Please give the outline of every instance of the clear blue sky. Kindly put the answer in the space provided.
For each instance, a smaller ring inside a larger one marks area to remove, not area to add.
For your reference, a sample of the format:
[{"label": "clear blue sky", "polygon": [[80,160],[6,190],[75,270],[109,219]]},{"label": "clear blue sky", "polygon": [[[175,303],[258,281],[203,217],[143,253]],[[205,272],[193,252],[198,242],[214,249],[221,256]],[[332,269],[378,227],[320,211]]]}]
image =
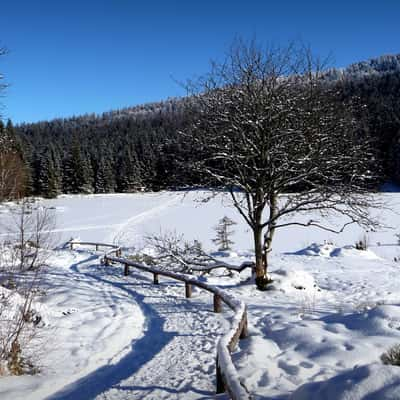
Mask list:
[{"label": "clear blue sky", "polygon": [[207,72],[210,59],[220,58],[235,36],[247,38],[257,37],[258,41],[282,44],[294,39],[301,39],[310,44],[316,53],[322,56],[332,52],[334,56],[334,65],[339,66],[385,54],[400,53],[400,0],[349,0],[345,1],[267,0],[142,0],[8,0],[2,2],[0,9],[0,44],[7,47],[11,52],[0,60],[0,70],[11,85],[2,101],[6,105],[2,115],[16,122],[41,120],[93,112],[97,113],[183,94],[183,90],[173,79],[180,81]]}]

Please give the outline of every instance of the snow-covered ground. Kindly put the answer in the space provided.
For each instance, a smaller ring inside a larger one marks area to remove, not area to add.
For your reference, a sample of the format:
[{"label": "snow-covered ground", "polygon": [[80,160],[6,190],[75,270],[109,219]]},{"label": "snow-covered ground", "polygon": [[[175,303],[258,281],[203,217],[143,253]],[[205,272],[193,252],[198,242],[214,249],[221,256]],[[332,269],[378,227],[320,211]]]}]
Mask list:
[{"label": "snow-covered ground", "polygon": [[[240,375],[255,398],[272,399],[400,399],[400,367],[382,366],[380,355],[393,345],[400,343],[400,263],[393,258],[400,258],[400,247],[395,236],[400,225],[399,213],[383,210],[375,211],[388,227],[367,234],[369,251],[356,251],[353,246],[365,233],[354,225],[338,235],[316,229],[286,228],[277,233],[270,264],[274,282],[270,291],[260,293],[247,280],[248,270],[230,277],[208,276],[209,283],[224,286],[248,304],[250,337],[242,341],[233,356]],[[138,272],[123,278],[121,268],[100,266],[97,255],[86,251],[55,250],[50,260],[45,283],[48,293],[39,307],[46,323],[40,333],[45,339],[36,361],[42,371],[36,376],[0,377],[0,399],[161,399],[165,398],[186,399],[213,398],[215,379],[215,345],[219,335],[228,327],[229,312],[220,315],[212,313],[212,299],[208,293],[196,291],[192,299],[186,301],[181,284],[163,279],[160,286],[153,286],[149,276]],[[235,220],[234,250],[223,260],[238,264],[251,258],[251,234],[234,209],[230,207],[228,197],[221,196],[206,203],[201,201],[204,192],[180,193],[163,192],[125,195],[62,196],[55,200],[45,200],[40,203],[56,212],[58,243],[74,237],[86,241],[115,242],[139,250],[145,246],[144,236],[173,230],[189,239],[199,239],[207,250],[215,250],[213,226],[225,215]],[[400,211],[400,193],[387,193],[380,195],[394,211]],[[8,225],[9,212],[0,206],[1,223]]]}]

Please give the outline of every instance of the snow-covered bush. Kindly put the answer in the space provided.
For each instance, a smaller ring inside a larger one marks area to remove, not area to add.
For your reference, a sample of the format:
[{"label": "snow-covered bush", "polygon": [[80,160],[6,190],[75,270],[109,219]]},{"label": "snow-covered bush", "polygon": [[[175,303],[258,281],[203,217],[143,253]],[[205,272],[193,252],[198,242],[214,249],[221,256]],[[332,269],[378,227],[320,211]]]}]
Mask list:
[{"label": "snow-covered bush", "polygon": [[400,344],[399,344],[392,347],[386,352],[381,356],[381,360],[384,364],[389,365],[391,365],[400,366]]},{"label": "snow-covered bush", "polygon": [[148,264],[156,265],[171,270],[178,272],[190,272],[193,265],[197,265],[209,261],[209,256],[203,251],[201,243],[197,240],[189,241],[185,239],[183,235],[180,235],[174,231],[168,231],[156,235],[148,236],[146,239],[146,247],[141,256],[135,255],[139,262],[140,259]]},{"label": "snow-covered bush", "polygon": [[368,238],[366,234],[364,234],[355,244],[355,248],[358,250],[362,250],[364,251],[368,249]]},{"label": "snow-covered bush", "polygon": [[32,362],[33,351],[30,347],[32,341],[37,335],[37,328],[41,322],[41,318],[39,314],[33,307],[33,302],[37,292],[33,288],[36,284],[36,278],[30,277],[19,283],[18,287],[10,290],[0,286],[0,375],[7,374],[20,375],[26,373],[32,373],[36,370]]},{"label": "snow-covered bush", "polygon": [[230,276],[232,276],[232,271],[239,267],[219,260],[204,250],[201,242],[197,240],[189,241],[185,239],[183,235],[179,235],[174,231],[170,231],[151,236],[146,238],[146,246],[141,252],[130,257],[139,262],[143,262],[149,265],[157,265],[157,267],[178,272],[182,272],[194,274],[199,273],[201,274],[208,273],[215,268],[226,268]]}]

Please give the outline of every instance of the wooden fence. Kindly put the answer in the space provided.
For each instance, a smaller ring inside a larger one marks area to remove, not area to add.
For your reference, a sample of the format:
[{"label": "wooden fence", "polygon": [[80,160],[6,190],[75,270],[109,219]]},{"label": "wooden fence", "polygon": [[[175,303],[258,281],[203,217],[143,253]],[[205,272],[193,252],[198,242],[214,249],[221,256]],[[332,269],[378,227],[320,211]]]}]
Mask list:
[{"label": "wooden fence", "polygon": [[228,392],[232,400],[250,400],[251,396],[247,389],[242,383],[232,360],[231,355],[237,345],[239,340],[248,336],[247,319],[247,311],[246,306],[242,301],[235,298],[225,291],[201,281],[192,275],[168,271],[154,267],[150,267],[121,257],[121,247],[114,245],[91,242],[69,242],[70,248],[73,249],[75,245],[94,246],[97,251],[102,248],[110,248],[104,254],[102,260],[107,266],[113,263],[118,263],[124,265],[124,276],[129,275],[130,267],[153,274],[153,284],[159,284],[159,277],[163,276],[184,282],[186,299],[192,297],[192,286],[196,286],[213,294],[213,304],[214,312],[219,313],[222,311],[222,303],[225,303],[234,313],[230,330],[220,338],[217,345],[216,368],[216,393]]},{"label": "wooden fence", "polygon": [[114,253],[118,257],[120,257],[122,253],[122,250],[120,246],[112,244],[99,243],[95,242],[89,242],[73,241],[69,241],[68,243],[67,241],[67,245],[72,251],[74,248],[74,246],[92,246],[94,247],[96,251],[98,251],[103,248],[108,248],[110,249],[104,252],[104,256],[102,260],[103,262],[107,262],[105,258],[105,256],[110,255]]}]

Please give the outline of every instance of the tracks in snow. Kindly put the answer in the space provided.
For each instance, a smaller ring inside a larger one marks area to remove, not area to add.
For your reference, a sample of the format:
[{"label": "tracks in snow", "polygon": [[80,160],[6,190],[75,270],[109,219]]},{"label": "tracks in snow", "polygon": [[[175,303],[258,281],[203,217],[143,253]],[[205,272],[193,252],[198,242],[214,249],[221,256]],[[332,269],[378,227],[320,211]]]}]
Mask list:
[{"label": "tracks in snow", "polygon": [[147,219],[152,218],[159,214],[170,207],[182,200],[182,195],[174,195],[172,198],[166,201],[162,204],[157,206],[138,214],[133,216],[122,223],[114,226],[113,230],[107,237],[104,241],[104,243],[113,243],[117,242],[120,243],[124,241],[125,237],[133,236],[131,229],[135,227],[135,225],[139,224]]},{"label": "tracks in snow", "polygon": [[72,270],[83,279],[90,281],[95,285],[106,288],[112,298],[116,296],[129,296],[139,305],[145,317],[145,331],[143,336],[132,341],[131,348],[120,360],[110,360],[106,364],[52,396],[47,400],[83,400],[95,398],[99,400],[144,399],[195,399],[214,398],[215,388],[215,345],[218,337],[226,327],[227,322],[223,317],[212,312],[212,304],[208,293],[197,292],[191,300],[186,300],[183,296],[183,286],[175,282],[162,283],[156,287],[146,275],[139,273],[123,278],[121,268],[109,267],[99,268],[98,264],[93,262],[74,266]]},{"label": "tracks in snow", "polygon": [[137,275],[138,279],[133,276],[131,285],[144,296],[144,304],[152,309],[152,318],[158,318],[162,323],[159,330],[154,330],[149,324],[146,334],[150,341],[150,348],[141,350],[145,353],[151,351],[152,341],[156,342],[163,337],[169,337],[160,351],[140,367],[136,373],[118,384],[105,393],[105,398],[110,400],[133,399],[195,399],[214,398],[215,388],[215,344],[225,322],[221,317],[213,314],[209,294],[206,303],[203,295],[189,301],[183,298],[183,290],[182,285],[174,283],[162,284],[156,288],[151,282],[143,285],[143,276]]}]

